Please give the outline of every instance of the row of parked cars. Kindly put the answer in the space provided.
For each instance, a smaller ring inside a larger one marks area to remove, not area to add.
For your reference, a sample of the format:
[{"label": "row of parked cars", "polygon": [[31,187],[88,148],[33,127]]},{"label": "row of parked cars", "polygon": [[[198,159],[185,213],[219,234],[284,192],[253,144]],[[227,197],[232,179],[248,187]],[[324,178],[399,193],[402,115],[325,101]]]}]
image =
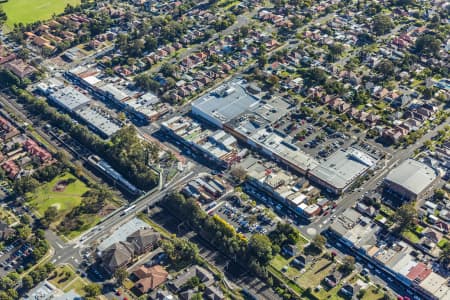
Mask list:
[{"label": "row of parked cars", "polygon": [[[32,254],[33,250],[33,249],[29,243],[24,243],[17,249],[12,253],[9,256],[5,261],[0,263],[0,266],[5,270],[9,270],[13,268],[20,268],[22,264],[24,259],[25,259]],[[17,247],[19,244],[18,240],[16,242],[6,247],[5,248],[2,255],[5,255],[13,249]]]}]

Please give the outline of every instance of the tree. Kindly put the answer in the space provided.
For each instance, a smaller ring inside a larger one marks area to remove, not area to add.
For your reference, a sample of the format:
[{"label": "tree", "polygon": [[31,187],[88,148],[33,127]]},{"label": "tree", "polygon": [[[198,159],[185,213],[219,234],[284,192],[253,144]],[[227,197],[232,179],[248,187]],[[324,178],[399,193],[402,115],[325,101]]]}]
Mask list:
[{"label": "tree", "polygon": [[319,234],[317,234],[314,238],[311,243],[315,248],[321,251],[322,251],[324,246],[326,242],[326,238],[323,236]]},{"label": "tree", "polygon": [[24,289],[25,287],[25,290],[29,290],[34,286],[34,282],[32,277],[29,275],[25,275],[22,279],[22,285]]},{"label": "tree", "polygon": [[414,203],[406,203],[403,205],[398,209],[396,214],[397,224],[399,232],[402,232],[408,229],[414,222],[417,217],[417,212],[414,206]]},{"label": "tree", "polygon": [[439,259],[443,264],[449,264],[450,262],[450,242],[447,242],[442,249],[440,254]]},{"label": "tree", "polygon": [[269,263],[272,258],[272,243],[266,235],[256,233],[250,239],[248,246],[248,251],[249,255],[257,260],[260,265],[265,266]]},{"label": "tree", "polygon": [[121,286],[128,277],[129,274],[125,268],[119,268],[115,271],[114,276],[116,280],[117,285]]},{"label": "tree", "polygon": [[325,71],[323,69],[319,68],[309,68],[305,75],[307,82],[309,86],[320,85],[324,84],[325,83],[327,79],[327,75]]},{"label": "tree", "polygon": [[355,266],[355,258],[352,256],[345,256],[343,260],[343,262],[339,269],[343,274],[349,274],[354,270]]},{"label": "tree", "polygon": [[189,264],[198,260],[198,255],[199,251],[196,245],[188,241],[183,239],[176,238],[172,240],[164,240],[162,243],[162,247],[170,260],[175,264],[183,263],[185,264]]},{"label": "tree", "polygon": [[299,241],[300,237],[299,231],[290,224],[288,223],[284,223],[281,222],[277,223],[276,228],[268,235],[273,243],[278,245],[280,247],[286,243],[292,245],[294,245]]},{"label": "tree", "polygon": [[389,33],[390,31],[394,26],[393,22],[389,16],[382,14],[378,14],[380,15],[376,15],[373,19],[372,27],[373,31],[376,35],[383,35]]},{"label": "tree", "polygon": [[247,175],[247,174],[246,170],[241,167],[233,167],[230,173],[237,181],[242,182],[246,179]]},{"label": "tree", "polygon": [[58,210],[55,206],[51,206],[49,207],[48,207],[44,214],[44,218],[48,223],[49,224],[56,220],[55,219],[58,215]]},{"label": "tree", "polygon": [[21,225],[16,227],[18,235],[19,238],[23,240],[27,240],[31,235],[32,231],[30,227],[31,226],[21,224]]},{"label": "tree", "polygon": [[392,77],[394,74],[394,69],[395,69],[394,65],[390,60],[384,59],[376,66],[376,71],[382,75],[384,79],[386,79]]},{"label": "tree", "polygon": [[101,290],[100,285],[93,283],[91,284],[89,284],[83,287],[84,292],[85,290],[86,296],[86,297],[90,297],[92,298],[97,296],[101,294]]},{"label": "tree", "polygon": [[427,54],[437,56],[439,52],[442,42],[440,39],[433,35],[429,34],[424,34],[416,39],[415,46],[415,51],[420,54],[423,55]]},{"label": "tree", "polygon": [[344,46],[340,43],[334,43],[330,45],[329,44],[328,49],[330,57],[332,60],[336,60],[344,51],[345,50]]},{"label": "tree", "polygon": [[0,27],[6,22],[7,18],[7,14],[4,12],[2,7],[0,5]]},{"label": "tree", "polygon": [[164,63],[161,67],[160,72],[166,77],[174,76],[175,72],[177,72],[177,66],[175,64],[169,63]]},{"label": "tree", "polygon": [[438,189],[436,190],[434,195],[436,199],[441,200],[443,200],[445,198],[446,192],[442,189]]},{"label": "tree", "polygon": [[29,192],[33,192],[40,184],[36,179],[31,176],[25,176],[15,180],[14,185],[14,191],[19,195],[23,195]]}]

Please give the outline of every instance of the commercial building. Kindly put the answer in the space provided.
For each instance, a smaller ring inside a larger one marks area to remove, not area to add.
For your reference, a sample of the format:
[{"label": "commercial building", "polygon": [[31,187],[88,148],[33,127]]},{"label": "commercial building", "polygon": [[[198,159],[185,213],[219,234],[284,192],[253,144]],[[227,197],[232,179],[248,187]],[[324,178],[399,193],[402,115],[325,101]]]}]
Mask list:
[{"label": "commercial building", "polygon": [[347,190],[355,181],[359,177],[376,164],[376,160],[368,155],[354,148],[350,148],[346,150],[338,150],[326,160],[309,172],[309,178],[314,182],[318,184],[334,194],[341,194]]},{"label": "commercial building", "polygon": [[96,104],[94,100],[86,95],[76,88],[70,85],[65,85],[63,82],[56,79],[51,79],[40,83],[37,87],[40,92],[47,96],[50,101],[76,117],[81,121],[88,125],[89,128],[104,138],[108,138],[122,127],[123,123],[115,117],[113,116],[105,109]]},{"label": "commercial building", "polygon": [[146,123],[150,121],[154,121],[171,110],[170,105],[161,102],[157,96],[151,93],[146,93],[130,88],[134,85],[130,81],[116,76],[109,76],[103,73],[99,68],[79,66],[63,74],[66,78],[75,84],[87,90],[91,95],[104,102],[109,103],[131,114],[139,120]]},{"label": "commercial building", "polygon": [[196,100],[192,104],[192,113],[197,116],[218,127],[223,129],[223,125],[248,110],[250,110],[259,104],[259,99],[248,93],[245,88],[243,80],[233,80],[225,84],[221,85],[220,87]]},{"label": "commercial building", "polygon": [[232,164],[240,159],[239,154],[239,149],[237,145],[237,140],[231,135],[222,130],[212,131],[204,128],[198,123],[189,118],[178,116],[176,116],[161,124],[162,129],[178,141],[182,143],[193,152],[200,155],[218,166],[227,168]]},{"label": "commercial building", "polygon": [[437,175],[435,170],[425,164],[413,159],[407,159],[398,166],[388,173],[384,181],[385,183],[385,187],[397,194],[407,201],[414,200],[421,198],[435,179],[436,179]]},{"label": "commercial building", "polygon": [[[299,148],[290,142],[288,138],[283,135],[279,132],[273,130],[269,127],[265,127],[257,130],[247,138],[247,142],[251,147],[256,149],[273,160],[282,164],[282,165],[292,169],[298,173],[306,175],[308,171],[316,168],[319,164],[315,159],[299,149]],[[235,130],[242,132],[242,127],[240,127]]]},{"label": "commercial building", "polygon": [[80,107],[92,101],[92,99],[87,96],[74,87],[69,85],[65,85],[62,81],[52,78],[44,82],[42,82],[37,85],[37,89],[41,92],[48,97],[49,100],[53,102],[58,106],[62,108],[67,112],[72,113],[75,109]]},{"label": "commercial building", "polygon": [[368,218],[361,215],[354,209],[350,208],[343,212],[335,222],[330,225],[326,233],[338,239],[343,244],[360,257],[369,262],[377,269],[381,271],[386,279],[397,284],[401,284],[412,293],[419,296],[422,299],[449,299],[450,295],[450,288],[448,285],[448,279],[434,272],[430,260],[425,253],[419,254],[409,245],[393,236],[384,234],[382,229]]},{"label": "commercial building", "polygon": [[[308,185],[305,179],[294,175],[285,171],[274,165],[269,163],[264,164],[253,157],[248,157],[240,163],[239,167],[243,168],[247,173],[248,183],[254,188],[262,192],[278,203],[282,205],[296,214],[306,218],[310,218],[318,215],[321,211],[321,207],[314,203],[310,203],[310,200],[317,198],[320,193],[318,189]],[[259,200],[264,202],[264,198]]]},{"label": "commercial building", "polygon": [[286,116],[292,107],[292,104],[279,97],[270,97],[270,99],[260,99],[248,92],[251,86],[242,80],[233,80],[193,102],[192,107],[193,115],[229,133],[256,151],[276,162],[288,170],[309,177],[315,182],[329,191],[336,194],[340,194],[350,187],[355,180],[376,164],[376,160],[370,156],[358,150],[351,148],[347,150],[338,151],[327,160],[321,163],[300,149],[293,143],[291,137],[273,127],[274,123]]}]

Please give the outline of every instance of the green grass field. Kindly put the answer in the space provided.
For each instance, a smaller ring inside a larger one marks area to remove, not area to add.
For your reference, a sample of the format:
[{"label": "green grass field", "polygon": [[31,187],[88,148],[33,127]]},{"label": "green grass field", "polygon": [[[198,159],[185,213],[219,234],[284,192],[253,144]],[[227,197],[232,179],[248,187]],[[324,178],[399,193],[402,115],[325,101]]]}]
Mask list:
[{"label": "green grass field", "polygon": [[25,24],[32,23],[39,20],[47,20],[52,18],[53,14],[59,14],[63,12],[67,4],[76,5],[80,3],[80,0],[10,0],[6,3],[0,4],[6,13],[8,17],[6,24],[7,27],[11,28],[15,24],[20,22]]},{"label": "green grass field", "polygon": [[[81,203],[82,195],[90,189],[73,175],[68,173],[54,179],[50,182],[38,188],[35,193],[31,196],[31,200],[29,203],[32,207],[36,209],[39,214],[43,216],[46,210],[51,206],[55,206],[58,210],[60,217],[61,218],[71,210]],[[55,186],[58,182],[69,179],[74,181],[66,186],[63,191],[54,191]]]}]

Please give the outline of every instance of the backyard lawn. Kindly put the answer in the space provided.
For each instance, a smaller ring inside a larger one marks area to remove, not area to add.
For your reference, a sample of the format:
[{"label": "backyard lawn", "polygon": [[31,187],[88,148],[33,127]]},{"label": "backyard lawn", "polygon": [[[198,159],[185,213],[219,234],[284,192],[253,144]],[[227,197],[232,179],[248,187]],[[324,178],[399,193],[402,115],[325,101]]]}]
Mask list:
[{"label": "backyard lawn", "polygon": [[47,20],[51,18],[53,14],[59,14],[63,12],[67,4],[76,5],[80,3],[80,0],[9,0],[7,3],[0,4],[8,17],[6,24],[11,29],[15,23],[23,23],[25,24],[32,23],[39,20]]},{"label": "backyard lawn", "polygon": [[87,186],[73,175],[69,173],[67,173],[57,177],[50,182],[40,187],[31,195],[29,204],[38,212],[40,216],[43,216],[45,212],[49,207],[53,206],[57,208],[59,213],[58,220],[81,203],[82,195],[90,189]]},{"label": "backyard lawn", "polygon": [[307,270],[300,277],[296,282],[303,288],[313,288],[319,285],[324,278],[331,273],[335,265],[329,260],[325,258],[321,258],[313,265],[307,265],[306,268]]}]

